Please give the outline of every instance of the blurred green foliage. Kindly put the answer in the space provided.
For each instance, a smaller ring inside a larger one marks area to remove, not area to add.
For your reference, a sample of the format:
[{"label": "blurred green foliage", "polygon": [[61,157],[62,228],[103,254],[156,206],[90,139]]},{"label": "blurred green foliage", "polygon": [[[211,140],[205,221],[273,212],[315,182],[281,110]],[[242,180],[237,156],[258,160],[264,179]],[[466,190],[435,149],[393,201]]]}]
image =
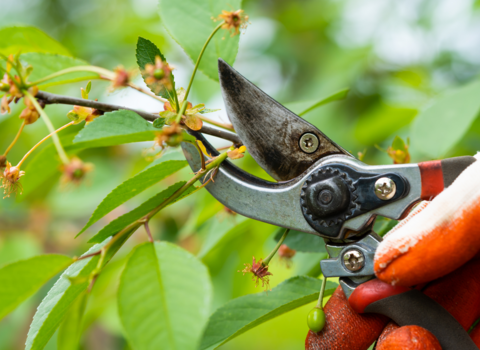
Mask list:
[{"label": "blurred green foliage", "polygon": [[[303,116],[353,154],[367,149],[365,162],[371,164],[392,163],[387,154],[376,148],[387,149],[397,135],[411,140],[410,150],[413,162],[442,157],[473,154],[480,149],[480,130],[478,84],[480,61],[478,56],[480,15],[479,1],[429,0],[402,2],[390,0],[303,0],[244,0],[244,7],[251,23],[241,38],[235,68],[277,99],[299,113],[321,97],[349,87],[348,99],[317,108]],[[145,154],[152,142],[88,149],[66,148],[70,154],[78,153],[82,159],[95,164],[95,170],[83,184],[66,188],[59,186],[58,162],[48,162],[56,153],[49,142],[25,165],[24,195],[0,201],[0,263],[4,264],[44,253],[79,255],[91,246],[86,242],[108,222],[133,209],[161,190],[177,182],[191,177],[191,170],[185,169],[126,202],[95,224],[78,239],[74,239],[103,198],[121,183],[145,169],[153,160]],[[160,23],[156,0],[6,0],[1,3],[0,26],[21,25],[37,27],[61,43],[72,56],[109,69],[122,65],[129,69],[135,69],[135,48],[139,35],[156,43],[176,68],[177,87],[186,85],[193,66],[192,59],[170,37]],[[236,272],[254,257],[266,256],[275,244],[276,227],[229,213],[205,191],[200,191],[166,209],[152,220],[151,227],[155,238],[176,243],[200,257],[209,269],[214,289],[212,312],[229,300],[257,291],[249,279]],[[146,240],[146,233],[140,228],[98,279],[87,305],[83,325],[83,349],[128,349],[118,315],[116,293],[120,273],[133,246]],[[302,349],[307,330],[306,317],[311,303],[259,326],[224,345],[220,349]],[[51,286],[52,282],[0,322],[1,350],[23,349],[30,323],[36,308]],[[150,111],[162,110],[161,104],[128,89],[107,93],[108,83],[95,81],[89,97]],[[292,276],[310,273],[315,276],[322,253],[305,252],[295,255],[293,268],[288,269],[277,260],[272,263],[272,287]],[[206,103],[209,108],[222,108],[218,83],[199,72],[190,97],[193,103]],[[8,156],[17,161],[48,132],[45,125],[39,122],[29,127]],[[24,104],[20,102],[10,115],[0,115],[0,151],[8,147],[20,124],[18,116]],[[64,125],[70,107],[53,105],[46,108],[56,126]],[[260,177],[270,178],[248,155],[239,162],[243,168]],[[49,91],[79,97],[81,84],[71,84],[64,87],[50,87]],[[59,134],[68,146],[79,127]],[[37,173],[27,171],[34,161],[42,164]],[[55,335],[45,349],[57,349]],[[29,34],[20,40],[29,40],[37,31],[29,28]],[[136,82],[142,82],[137,70]]]}]

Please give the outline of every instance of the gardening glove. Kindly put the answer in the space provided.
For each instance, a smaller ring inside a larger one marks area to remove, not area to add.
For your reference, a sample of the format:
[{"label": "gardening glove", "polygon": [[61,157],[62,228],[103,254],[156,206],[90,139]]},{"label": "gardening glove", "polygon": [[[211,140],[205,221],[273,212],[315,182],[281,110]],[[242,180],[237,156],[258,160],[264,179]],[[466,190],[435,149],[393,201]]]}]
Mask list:
[{"label": "gardening glove", "polygon": [[[430,202],[423,202],[386,235],[376,252],[374,264],[375,273],[379,280],[395,286],[415,287],[444,307],[461,325],[467,331],[480,316],[480,255],[480,160],[471,165],[457,178],[455,182]],[[334,349],[365,350],[378,338],[376,350],[411,349],[441,349],[437,340],[429,331],[417,326],[409,326],[399,327],[384,316],[375,314],[358,314],[359,306],[346,299],[340,286],[325,305],[326,327],[319,333],[309,332],[306,341],[306,350]],[[475,327],[470,335],[476,345],[480,348],[480,327]]]}]

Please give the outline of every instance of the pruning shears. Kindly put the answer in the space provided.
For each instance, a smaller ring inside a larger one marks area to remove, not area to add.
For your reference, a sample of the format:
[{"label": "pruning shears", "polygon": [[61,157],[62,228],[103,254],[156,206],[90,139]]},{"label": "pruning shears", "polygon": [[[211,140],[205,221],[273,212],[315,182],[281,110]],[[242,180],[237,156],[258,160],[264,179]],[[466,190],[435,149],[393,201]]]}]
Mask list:
[{"label": "pruning shears", "polygon": [[[385,314],[399,325],[417,325],[425,328],[435,335],[444,349],[477,349],[465,330],[445,309],[416,289],[392,286],[375,279],[373,264],[375,251],[382,238],[373,231],[373,225],[378,215],[397,220],[405,217],[413,206],[421,200],[430,200],[451,184],[463,170],[477,159],[469,156],[411,164],[383,165],[370,166],[360,161],[314,126],[292,112],[273,99],[220,59],[219,64],[219,73],[222,92],[228,115],[239,137],[257,163],[278,182],[270,182],[256,177],[240,169],[228,161],[222,163],[214,180],[206,185],[206,189],[222,204],[241,215],[278,226],[319,236],[324,239],[330,258],[321,262],[322,273],[327,277],[339,277],[341,287],[350,303],[354,300],[362,305],[360,312]],[[192,170],[197,171],[201,168],[201,158],[196,148],[190,144],[182,143],[182,148]],[[383,293],[375,293],[375,298],[357,301],[355,292],[360,288],[382,289]],[[215,157],[218,151],[198,132],[188,131],[203,143],[208,153]]]}]

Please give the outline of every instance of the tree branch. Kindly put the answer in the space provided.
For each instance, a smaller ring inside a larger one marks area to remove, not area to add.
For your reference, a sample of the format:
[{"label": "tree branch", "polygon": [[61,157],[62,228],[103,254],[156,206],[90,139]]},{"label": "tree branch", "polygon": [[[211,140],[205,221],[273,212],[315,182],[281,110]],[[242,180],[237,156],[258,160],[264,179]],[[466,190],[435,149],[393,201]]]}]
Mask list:
[{"label": "tree branch", "polygon": [[[42,91],[38,91],[35,97],[45,102],[45,104],[56,104],[75,105],[93,108],[105,112],[115,111],[120,109],[133,111],[148,121],[153,121],[159,117],[158,115],[126,107],[104,103],[96,101],[82,99],[59,95],[54,94]],[[232,142],[236,145],[241,145],[242,143],[237,134],[228,131],[215,128],[205,125],[203,125],[199,132],[221,138]]]}]

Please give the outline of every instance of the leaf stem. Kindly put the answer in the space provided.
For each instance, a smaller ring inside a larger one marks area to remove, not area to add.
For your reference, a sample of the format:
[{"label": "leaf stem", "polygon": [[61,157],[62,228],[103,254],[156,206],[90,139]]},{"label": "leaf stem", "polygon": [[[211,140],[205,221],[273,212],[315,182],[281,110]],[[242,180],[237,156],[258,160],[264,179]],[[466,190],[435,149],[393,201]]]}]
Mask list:
[{"label": "leaf stem", "polygon": [[186,107],[187,99],[193,83],[194,78],[198,69],[201,59],[208,45],[213,37],[216,33],[222,26],[225,22],[223,21],[218,25],[216,26],[207,39],[198,57],[193,71],[190,79],[189,84],[185,93],[184,101],[182,107],[183,112],[179,111],[178,116],[177,114],[176,122],[179,123],[184,111],[184,105],[183,107],[184,104],[186,109]]},{"label": "leaf stem", "polygon": [[65,164],[69,164],[69,159],[66,153],[61,144],[57,134],[56,135],[55,129],[53,125],[45,111],[41,107],[38,103],[34,96],[30,94],[27,90],[22,91],[26,97],[30,100],[38,112],[41,116],[50,132],[54,143],[61,160]]},{"label": "leaf stem", "polygon": [[326,285],[327,278],[324,275],[323,278],[320,291],[319,293],[319,297],[317,303],[316,308],[323,310],[323,298]]},{"label": "leaf stem", "polygon": [[66,124],[56,130],[52,133],[46,136],[42,139],[31,149],[27,152],[17,165],[18,169],[19,168],[29,155],[39,146],[46,140],[53,135],[66,128],[69,126],[74,124],[73,120],[72,122]]},{"label": "leaf stem", "polygon": [[291,229],[286,229],[284,233],[273,250],[272,251],[263,261],[262,259],[262,265],[267,266],[278,250],[283,243],[288,234],[290,230]]},{"label": "leaf stem", "polygon": [[64,80],[52,82],[51,83],[39,84],[40,85],[44,88],[60,85],[78,82],[89,80],[102,79],[101,77],[95,76],[84,76],[86,77],[82,77]]},{"label": "leaf stem", "polygon": [[154,242],[153,237],[150,230],[148,221],[145,221],[143,225],[144,225],[145,229],[145,231],[146,231],[150,242],[152,243]]},{"label": "leaf stem", "polygon": [[76,66],[74,67],[67,68],[51,74],[45,77],[34,82],[28,84],[27,87],[32,87],[30,86],[38,85],[44,82],[68,73],[87,71],[88,72],[93,72],[104,76],[110,79],[114,79],[115,73],[104,68],[95,66]]},{"label": "leaf stem", "polygon": [[10,144],[6,150],[3,155],[6,156],[15,144],[19,138],[26,124],[26,120],[25,119],[22,123],[20,128],[14,139],[11,144]]},{"label": "leaf stem", "polygon": [[219,166],[228,156],[227,152],[225,152],[216,157],[211,159],[211,162],[206,165],[205,169],[199,171],[186,183],[176,191],[168,198],[158,206],[146,215],[144,218],[140,219],[143,223],[146,219],[147,221],[162,209],[176,199],[199,179],[210,171]]}]

